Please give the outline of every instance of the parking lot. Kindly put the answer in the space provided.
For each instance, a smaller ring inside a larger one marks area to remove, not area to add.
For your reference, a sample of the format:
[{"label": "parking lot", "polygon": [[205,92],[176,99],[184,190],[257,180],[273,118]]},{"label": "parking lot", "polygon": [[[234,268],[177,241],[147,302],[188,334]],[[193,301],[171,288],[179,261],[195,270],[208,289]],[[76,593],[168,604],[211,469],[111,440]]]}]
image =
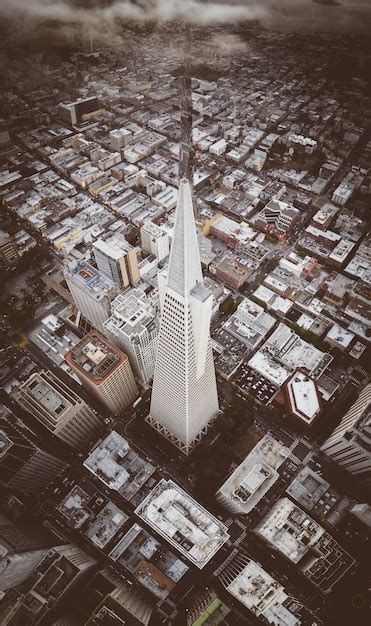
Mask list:
[{"label": "parking lot", "polygon": [[268,404],[276,392],[278,388],[261,375],[256,372],[244,362],[238,370],[237,375],[234,382],[244,391],[256,397],[258,401],[265,405]]}]

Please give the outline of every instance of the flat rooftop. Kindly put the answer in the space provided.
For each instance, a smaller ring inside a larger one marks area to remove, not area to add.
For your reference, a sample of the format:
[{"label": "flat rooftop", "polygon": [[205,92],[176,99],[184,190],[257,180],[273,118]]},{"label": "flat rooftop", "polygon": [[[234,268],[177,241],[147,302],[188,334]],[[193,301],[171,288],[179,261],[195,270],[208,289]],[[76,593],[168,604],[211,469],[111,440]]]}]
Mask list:
[{"label": "flat rooftop", "polygon": [[287,608],[287,603],[288,595],[284,592],[284,587],[269,574],[256,562],[250,560],[242,570],[226,587],[229,593],[254,614],[257,616],[263,616],[269,624],[278,624],[281,626],[300,626],[302,622],[296,615]]},{"label": "flat rooftop", "polygon": [[52,417],[57,421],[67,409],[71,408],[72,404],[54,388],[54,386],[44,379],[36,372],[26,383],[22,389],[22,391],[25,395],[33,400]]},{"label": "flat rooftop", "polygon": [[308,511],[313,513],[317,519],[333,527],[337,525],[350,508],[352,501],[345,496],[341,496],[333,490],[329,483],[321,476],[306,465],[298,474],[286,490],[289,496]]},{"label": "flat rooftop", "polygon": [[205,509],[182,489],[171,480],[162,479],[134,512],[180,552],[190,561],[201,570],[229,538],[226,526]]},{"label": "flat rooftop", "polygon": [[98,251],[111,259],[118,260],[132,250],[133,248],[124,238],[113,235],[109,238],[105,240],[99,239],[94,243],[94,250]]},{"label": "flat rooftop", "polygon": [[102,510],[98,514],[94,520],[89,526],[85,534],[89,538],[91,542],[99,548],[103,549],[119,530],[128,519],[128,516],[120,509],[111,502],[108,502]]},{"label": "flat rooftop", "polygon": [[94,330],[87,335],[71,350],[65,354],[65,359],[68,365],[73,366],[93,382],[98,383],[105,379],[114,371],[116,367],[125,362],[127,359],[126,355],[112,345],[101,335]]},{"label": "flat rooftop", "polygon": [[70,281],[87,292],[98,300],[103,299],[106,294],[110,294],[115,290],[117,291],[113,282],[107,278],[91,265],[84,261],[80,261],[76,266],[69,269],[66,274],[66,279]]},{"label": "flat rooftop", "polygon": [[292,413],[296,416],[303,420],[306,424],[310,425],[319,414],[321,411],[321,407],[317,390],[316,383],[311,379],[302,371],[297,371],[287,383],[287,391],[290,403]]},{"label": "flat rooftop", "polygon": [[258,443],[220,488],[217,493],[217,498],[236,513],[245,514],[249,513],[267,492],[279,477],[278,469],[289,455],[291,451],[270,435],[266,434]]},{"label": "flat rooftop", "polygon": [[150,590],[155,595],[162,598],[166,597],[176,584],[189,569],[181,560],[170,551],[165,549],[162,543],[156,539],[138,524],[134,524],[124,535],[114,547],[111,551],[109,555],[111,559],[119,563],[131,572],[143,586]]},{"label": "flat rooftop", "polygon": [[155,466],[138,455],[130,446],[127,440],[120,435],[116,431],[112,431],[93,451],[84,462],[84,466],[102,481],[108,488],[118,491],[126,500],[131,500],[155,471]]},{"label": "flat rooftop", "polygon": [[156,313],[150,301],[141,289],[136,288],[119,295],[113,300],[111,305],[112,313],[110,317],[104,323],[105,328],[115,334],[115,331],[122,330],[125,334],[130,335],[142,332],[156,321]]},{"label": "flat rooftop", "polygon": [[324,529],[307,514],[300,509],[292,502],[287,498],[282,498],[275,504],[269,512],[257,526],[254,531],[269,542],[273,544],[282,554],[295,563],[298,563],[313,545],[317,543],[320,538],[324,533]]}]

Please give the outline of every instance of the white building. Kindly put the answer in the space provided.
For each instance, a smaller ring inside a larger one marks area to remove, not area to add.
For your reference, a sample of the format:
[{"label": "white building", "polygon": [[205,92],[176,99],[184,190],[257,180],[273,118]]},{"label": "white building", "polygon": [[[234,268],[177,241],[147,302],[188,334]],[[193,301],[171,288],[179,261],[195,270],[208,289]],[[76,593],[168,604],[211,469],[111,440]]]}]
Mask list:
[{"label": "white building", "polygon": [[93,246],[95,259],[100,272],[114,283],[118,289],[122,289],[139,281],[138,256],[137,257],[138,250],[129,244],[124,237],[119,237],[114,235],[106,240],[98,239]]},{"label": "white building", "polygon": [[167,257],[169,253],[169,234],[153,222],[147,222],[141,229],[141,247],[147,252],[154,255],[160,262]]},{"label": "white building", "polygon": [[221,139],[209,146],[209,153],[215,156],[220,156],[224,154],[226,152],[227,146],[228,145],[226,140],[225,139]]},{"label": "white building", "polygon": [[171,480],[162,479],[143,501],[134,512],[179,551],[190,561],[201,570],[229,538],[226,526],[216,518]]},{"label": "white building", "polygon": [[103,332],[103,322],[109,317],[111,310],[111,301],[118,295],[118,290],[115,284],[87,262],[83,261],[69,268],[64,275],[75,304],[82,316],[99,332]]},{"label": "white building", "polygon": [[239,465],[219,489],[216,494],[217,500],[232,513],[237,514],[248,514],[264,496],[276,481],[279,476],[278,469],[291,452],[270,435],[266,434],[247,456],[245,460]]},{"label": "white building", "polygon": [[368,384],[362,392],[354,404],[344,416],[338,426],[323,444],[321,450],[341,466],[366,484],[371,484],[371,414],[370,410],[371,404],[371,384]]},{"label": "white building", "polygon": [[173,238],[168,269],[159,274],[160,305],[162,314],[150,411],[148,418],[150,424],[188,455],[219,410],[215,373],[210,338],[210,324],[213,298],[211,293],[204,287],[197,236],[193,212],[191,189],[189,182],[184,178],[180,183]]},{"label": "white building", "polygon": [[324,592],[328,593],[336,582],[343,576],[354,563],[354,559],[312,518],[295,504],[287,498],[280,498],[254,529],[257,534],[292,562],[298,565],[303,574]]},{"label": "white building", "polygon": [[319,415],[321,412],[321,406],[317,389],[316,384],[306,373],[298,369],[287,383],[287,393],[291,412],[296,417],[303,421],[302,422],[308,426],[311,426],[314,421]]},{"label": "white building", "polygon": [[105,333],[118,347],[122,348],[128,357],[134,372],[142,384],[147,384],[152,379],[154,372],[159,329],[159,320],[155,309],[142,290],[138,289],[133,289],[128,292],[119,295],[112,303],[112,314],[103,324]]},{"label": "white building", "polygon": [[[222,583],[228,592],[244,606],[265,623],[282,626],[318,626],[319,622],[312,615],[313,621],[305,619],[309,612],[297,599],[288,595],[282,585],[276,580],[256,562],[239,553],[233,560],[229,566],[222,573],[220,577]],[[303,612],[308,613],[304,618]]]},{"label": "white building", "polygon": [[115,431],[111,431],[107,437],[97,445],[84,462],[84,466],[110,489],[119,492],[126,500],[130,501],[137,496],[147,481],[151,480],[151,485],[157,482],[151,478],[156,468],[147,460],[138,455],[134,449],[130,446],[127,440]]}]

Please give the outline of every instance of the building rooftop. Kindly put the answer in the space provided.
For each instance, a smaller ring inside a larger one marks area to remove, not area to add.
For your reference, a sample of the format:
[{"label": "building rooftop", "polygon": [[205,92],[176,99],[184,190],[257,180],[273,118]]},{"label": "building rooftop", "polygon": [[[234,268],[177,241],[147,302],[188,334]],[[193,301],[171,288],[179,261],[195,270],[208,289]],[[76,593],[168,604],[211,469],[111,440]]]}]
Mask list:
[{"label": "building rooftop", "polygon": [[145,521],[198,568],[202,569],[227,540],[229,536],[226,527],[216,518],[171,480],[162,479],[134,512]]},{"label": "building rooftop", "polygon": [[92,542],[96,546],[101,549],[103,549],[119,530],[128,519],[128,516],[120,509],[111,502],[108,502],[89,526],[85,534]]},{"label": "building rooftop", "polygon": [[354,558],[347,553],[316,521],[287,498],[281,498],[272,508],[256,527],[254,531],[290,560],[299,565],[301,572],[325,593],[329,592],[334,585],[349,569],[354,563]]},{"label": "building rooftop", "polygon": [[67,495],[58,506],[57,509],[66,519],[68,524],[71,528],[78,529],[89,519],[91,513],[88,507],[91,497],[88,493],[87,493],[77,484]]},{"label": "building rooftop", "polygon": [[163,545],[138,524],[134,524],[124,535],[114,547],[111,551],[109,555],[111,559],[119,563],[131,572],[140,583],[158,597],[165,598],[187,571],[188,567],[177,557],[171,552],[165,549]]},{"label": "building rooftop", "polygon": [[114,334],[118,329],[123,331],[127,335],[139,334],[156,322],[156,313],[150,301],[141,289],[135,288],[118,295],[111,304],[112,315],[103,324],[106,329]]},{"label": "building rooftop", "polygon": [[69,268],[66,273],[66,279],[75,284],[97,300],[102,300],[106,295],[110,296],[114,293],[117,294],[117,290],[113,282],[106,277],[96,269],[85,261],[81,261]]},{"label": "building rooftop", "polygon": [[303,420],[306,424],[310,425],[319,414],[321,411],[321,407],[319,397],[317,390],[316,383],[303,372],[298,369],[287,383],[287,392],[292,413],[296,416]]},{"label": "building rooftop", "polygon": [[308,511],[312,512],[321,522],[324,522],[331,526],[336,526],[341,520],[351,506],[351,500],[345,496],[341,496],[333,490],[328,482],[319,474],[313,471],[310,467],[305,466],[298,474],[286,490],[289,495]]},{"label": "building rooftop", "polygon": [[278,469],[289,455],[291,451],[267,433],[258,443],[247,456],[245,460],[238,466],[217,492],[217,498],[222,502],[226,502],[226,507],[232,506],[234,513],[245,514],[251,511],[277,480],[279,476]]},{"label": "building rooftop", "polygon": [[287,498],[282,498],[275,504],[269,512],[257,526],[255,531],[267,541],[271,543],[289,559],[295,563],[299,562],[312,546],[316,544],[325,531],[322,527]]},{"label": "building rooftop", "polygon": [[266,619],[268,623],[281,626],[300,626],[301,621],[287,606],[287,601],[289,597],[285,592],[284,587],[267,572],[256,562],[249,560],[244,568],[226,587],[229,593],[253,613],[257,616],[261,616]]},{"label": "building rooftop", "polygon": [[135,495],[139,491],[154,472],[155,468],[152,464],[138,455],[130,446],[126,439],[113,430],[93,451],[84,462],[84,466],[96,476],[107,486],[111,489],[118,491],[126,500],[131,500]]},{"label": "building rooftop", "polygon": [[80,371],[96,384],[100,383],[111,374],[114,369],[121,364],[127,361],[127,356],[111,344],[101,335],[94,330],[87,335],[70,351],[66,353],[65,358],[68,365],[73,366]]},{"label": "building rooftop", "polygon": [[123,256],[132,250],[133,248],[123,237],[119,237],[115,235],[110,236],[107,240],[99,239],[94,243],[94,249],[95,249],[101,252],[105,255],[115,260],[119,260]]}]

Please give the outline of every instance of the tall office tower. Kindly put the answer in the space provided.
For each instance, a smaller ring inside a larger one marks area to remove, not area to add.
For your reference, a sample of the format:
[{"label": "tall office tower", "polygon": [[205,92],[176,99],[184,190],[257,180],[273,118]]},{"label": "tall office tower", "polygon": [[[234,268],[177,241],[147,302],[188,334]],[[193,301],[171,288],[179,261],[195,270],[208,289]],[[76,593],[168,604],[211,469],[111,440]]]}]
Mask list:
[{"label": "tall office tower", "polygon": [[15,265],[19,259],[19,255],[16,244],[13,238],[1,229],[0,230],[0,267],[8,269]]},{"label": "tall office tower", "polygon": [[29,431],[23,428],[12,415],[10,420],[0,416],[0,483],[10,490],[19,491],[24,491],[28,493],[41,493],[51,485],[59,474],[66,468],[66,463],[38,447]]},{"label": "tall office tower", "polygon": [[52,613],[57,604],[62,601],[68,602],[68,597],[85,578],[90,575],[97,564],[95,560],[78,547],[72,544],[64,544],[49,550],[36,565],[33,569],[33,574],[20,589],[11,589],[5,596],[1,605],[0,614],[0,622],[3,626],[17,624],[52,624]]},{"label": "tall office tower", "polygon": [[115,284],[104,275],[85,261],[82,261],[71,266],[65,273],[65,278],[75,304],[82,316],[99,332],[103,332],[103,322],[109,317],[111,310],[111,302],[118,294],[119,290]]},{"label": "tall office tower", "polygon": [[156,256],[159,261],[161,261],[167,257],[169,253],[169,234],[156,224],[152,222],[145,223],[141,229],[141,247],[147,252]]},{"label": "tall office tower", "polygon": [[[41,526],[15,526],[11,524],[0,522],[0,591],[4,591],[20,584],[29,576],[40,561],[44,557],[51,547],[58,545],[61,541]],[[0,623],[3,624],[1,617],[0,618]]]},{"label": "tall office tower", "polygon": [[98,239],[93,245],[96,262],[100,272],[114,283],[117,288],[121,290],[139,281],[138,256],[138,248],[135,248],[126,241],[124,237],[119,237],[114,235],[106,240]]},{"label": "tall office tower", "polygon": [[114,414],[118,414],[128,406],[138,395],[138,390],[128,358],[125,354],[108,342],[105,338],[95,331],[93,331],[87,335],[65,355],[66,362],[77,375],[84,386]]},{"label": "tall office tower", "polygon": [[82,29],[83,50],[85,55],[93,54],[94,50],[93,39],[93,32],[91,28],[86,24],[83,24]]},{"label": "tall office tower", "polygon": [[117,626],[123,625],[138,626],[148,626],[151,616],[153,610],[150,604],[139,596],[136,588],[130,586],[121,580],[111,592],[106,594],[104,598],[85,623],[85,626],[95,626],[101,624],[114,624]]},{"label": "tall office tower", "polygon": [[137,288],[120,295],[112,302],[112,316],[103,324],[105,334],[116,345],[124,350],[136,375],[142,384],[147,385],[152,378],[154,373],[159,327],[158,317],[153,306],[146,296],[145,292]]},{"label": "tall office tower", "polygon": [[33,374],[15,390],[12,396],[16,401],[54,435],[76,449],[87,446],[101,425],[96,413],[74,392],[51,372],[46,369]]},{"label": "tall office tower", "polygon": [[187,609],[187,626],[208,626],[226,623],[224,619],[231,613],[231,609],[219,599],[214,591],[209,588],[207,588],[201,592],[197,591],[190,599]]},{"label": "tall office tower", "polygon": [[361,393],[358,399],[344,416],[338,426],[323,444],[321,450],[354,476],[365,485],[371,485],[371,384],[368,384]]},{"label": "tall office tower", "polygon": [[219,409],[214,365],[210,339],[210,323],[212,308],[212,294],[204,287],[193,210],[191,188],[188,180],[183,178],[180,182],[173,237],[168,269],[160,273],[159,282],[161,313],[161,322],[150,411],[147,421],[186,454],[196,445]]}]

